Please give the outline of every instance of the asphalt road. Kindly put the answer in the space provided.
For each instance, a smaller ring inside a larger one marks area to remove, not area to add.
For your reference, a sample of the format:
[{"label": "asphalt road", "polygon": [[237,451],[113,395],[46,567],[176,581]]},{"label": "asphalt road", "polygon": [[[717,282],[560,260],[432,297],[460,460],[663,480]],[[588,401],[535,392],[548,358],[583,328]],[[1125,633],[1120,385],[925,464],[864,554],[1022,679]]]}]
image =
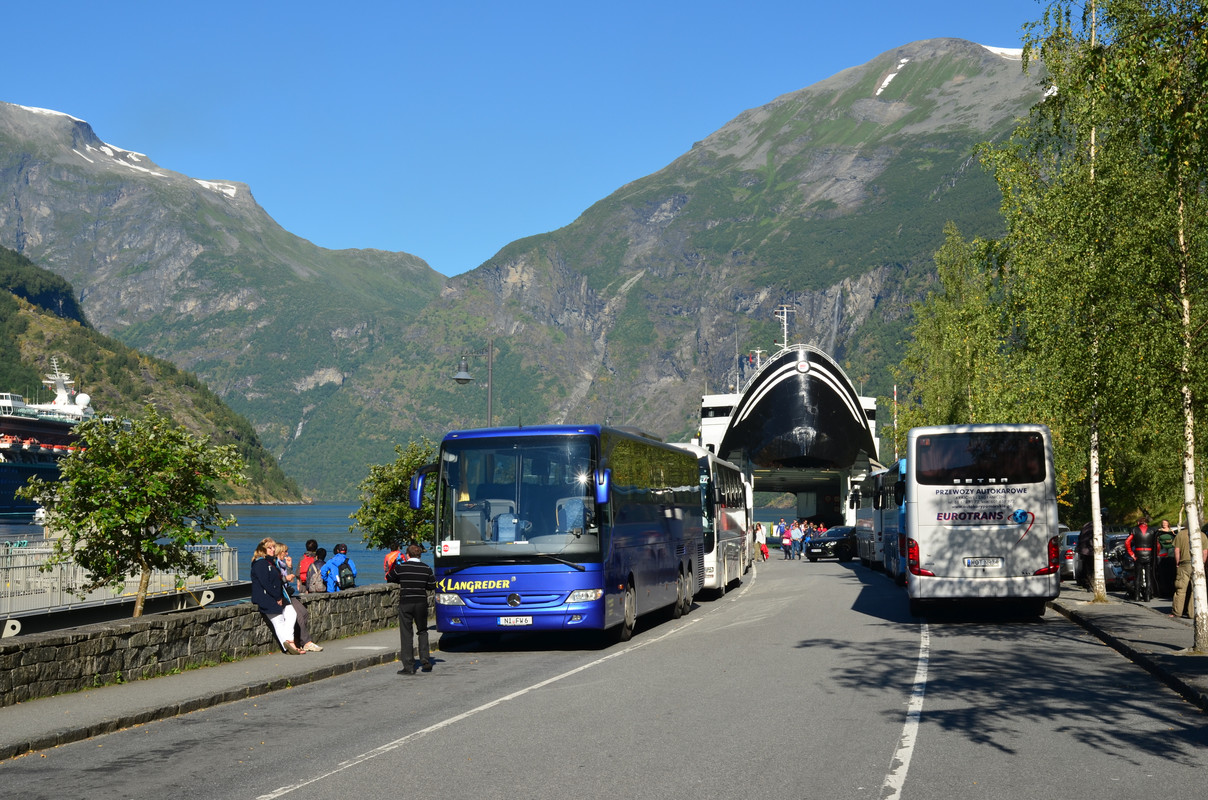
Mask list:
[{"label": "asphalt road", "polygon": [[701,599],[682,620],[644,620],[632,642],[608,646],[554,637],[448,642],[431,674],[397,676],[397,664],[381,666],[35,753],[0,764],[4,796],[31,798],[319,798],[378,797],[502,798],[633,797],[686,798],[1118,798],[1203,796],[1208,760],[1208,728],[1203,714],[1077,626],[1051,611],[1038,621],[980,614],[916,620],[908,615],[904,595],[884,576],[851,564],[790,562],[773,559],[720,600]]}]

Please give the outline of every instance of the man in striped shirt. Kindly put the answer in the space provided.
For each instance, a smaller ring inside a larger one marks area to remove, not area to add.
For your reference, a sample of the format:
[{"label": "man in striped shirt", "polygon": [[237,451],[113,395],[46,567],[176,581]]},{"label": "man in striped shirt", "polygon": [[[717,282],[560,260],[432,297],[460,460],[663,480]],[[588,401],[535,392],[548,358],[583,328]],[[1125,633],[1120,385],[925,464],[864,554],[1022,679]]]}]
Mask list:
[{"label": "man in striped shirt", "polygon": [[413,626],[418,637],[419,653],[422,671],[430,672],[432,668],[429,648],[428,625],[428,592],[436,591],[436,583],[432,569],[421,561],[422,549],[418,544],[411,544],[407,549],[405,558],[401,556],[394,562],[386,576],[388,582],[399,584],[400,659],[404,667],[397,673],[411,676],[415,670],[413,642]]}]

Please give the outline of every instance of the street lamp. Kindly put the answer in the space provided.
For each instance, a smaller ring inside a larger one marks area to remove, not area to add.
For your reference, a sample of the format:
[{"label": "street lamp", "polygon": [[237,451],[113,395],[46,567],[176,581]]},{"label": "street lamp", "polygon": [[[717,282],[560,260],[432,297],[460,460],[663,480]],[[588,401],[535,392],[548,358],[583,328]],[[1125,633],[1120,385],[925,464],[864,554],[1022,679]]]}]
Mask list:
[{"label": "street lamp", "polygon": [[451,377],[461,386],[475,380],[468,370],[468,358],[485,356],[487,360],[487,427],[491,427],[493,423],[493,336],[488,341],[488,346],[486,352],[466,353],[461,356],[458,372]]}]

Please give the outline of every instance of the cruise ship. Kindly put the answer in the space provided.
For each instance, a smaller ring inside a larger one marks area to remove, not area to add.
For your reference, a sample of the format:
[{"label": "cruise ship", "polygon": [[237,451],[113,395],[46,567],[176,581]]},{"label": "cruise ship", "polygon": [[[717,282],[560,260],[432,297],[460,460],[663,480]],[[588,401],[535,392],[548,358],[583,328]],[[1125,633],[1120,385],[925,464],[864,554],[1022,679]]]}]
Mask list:
[{"label": "cruise ship", "polygon": [[75,392],[70,376],[60,370],[57,359],[52,359],[52,370],[42,382],[56,394],[50,403],[27,403],[21,395],[13,393],[0,393],[0,520],[18,521],[32,519],[39,508],[36,503],[16,497],[15,492],[33,476],[49,480],[56,479],[59,473],[58,460],[75,449],[75,426],[95,415],[89,395]]}]

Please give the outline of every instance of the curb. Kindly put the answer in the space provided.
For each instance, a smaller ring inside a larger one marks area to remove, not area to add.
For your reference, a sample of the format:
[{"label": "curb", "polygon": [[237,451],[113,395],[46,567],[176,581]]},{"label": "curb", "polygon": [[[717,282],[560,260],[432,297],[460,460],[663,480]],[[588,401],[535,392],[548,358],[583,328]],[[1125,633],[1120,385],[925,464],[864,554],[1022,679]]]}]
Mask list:
[{"label": "curb", "polygon": [[[1080,626],[1128,659],[1142,668],[1188,702],[1204,711],[1208,711],[1208,693],[1191,685],[1161,664],[1158,657],[1151,653],[1139,650],[1098,624],[1075,611],[1053,601],[1048,601],[1048,607]],[[1171,654],[1166,658],[1179,658],[1182,656]]]},{"label": "curb", "polygon": [[364,656],[352,661],[325,666],[299,675],[250,683],[227,690],[123,715],[116,718],[78,727],[67,727],[20,743],[0,744],[0,762],[32,752],[72,743],[135,726],[165,719],[230,702],[246,699],[340,675],[396,661],[399,654],[392,650],[385,653]]}]

